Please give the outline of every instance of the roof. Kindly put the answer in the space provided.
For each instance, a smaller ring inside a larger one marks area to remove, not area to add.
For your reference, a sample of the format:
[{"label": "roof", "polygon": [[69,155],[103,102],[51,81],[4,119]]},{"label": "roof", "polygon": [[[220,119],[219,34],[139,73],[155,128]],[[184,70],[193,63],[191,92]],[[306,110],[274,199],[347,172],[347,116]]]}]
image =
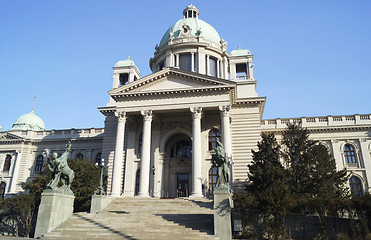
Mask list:
[{"label": "roof", "polygon": [[45,130],[45,126],[43,121],[40,117],[35,114],[33,110],[30,111],[30,112],[19,117],[15,123],[13,125],[11,130],[26,130],[41,131]]},{"label": "roof", "polygon": [[240,45],[237,50],[235,50],[231,51],[231,55],[234,56],[244,56],[251,55],[251,51],[247,49],[241,49]]},{"label": "roof", "polygon": [[162,38],[160,42],[159,47],[161,47],[167,43],[170,38],[170,35],[172,35],[172,39],[176,39],[179,35],[181,29],[183,25],[188,25],[192,31],[191,30],[191,35],[195,37],[201,36],[203,38],[218,44],[220,44],[220,37],[217,31],[209,24],[204,21],[199,19],[200,18],[185,18],[179,20],[166,31]]},{"label": "roof", "polygon": [[129,59],[131,58],[129,56],[126,60],[122,60],[118,61],[115,65],[115,67],[122,67],[135,65],[133,60]]}]

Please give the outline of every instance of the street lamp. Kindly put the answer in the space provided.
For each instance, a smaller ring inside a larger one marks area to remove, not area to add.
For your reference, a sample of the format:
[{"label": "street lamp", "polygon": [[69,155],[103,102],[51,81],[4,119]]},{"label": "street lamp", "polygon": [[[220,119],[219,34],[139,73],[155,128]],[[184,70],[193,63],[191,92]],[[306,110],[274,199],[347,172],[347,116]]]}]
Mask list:
[{"label": "street lamp", "polygon": [[[100,180],[99,185],[95,191],[94,192],[95,195],[106,195],[106,193],[103,187],[103,174],[105,166],[104,165],[104,159],[101,159],[100,163],[98,162],[95,163],[95,166],[98,168],[100,168]],[[107,166],[108,168],[108,165]]]}]

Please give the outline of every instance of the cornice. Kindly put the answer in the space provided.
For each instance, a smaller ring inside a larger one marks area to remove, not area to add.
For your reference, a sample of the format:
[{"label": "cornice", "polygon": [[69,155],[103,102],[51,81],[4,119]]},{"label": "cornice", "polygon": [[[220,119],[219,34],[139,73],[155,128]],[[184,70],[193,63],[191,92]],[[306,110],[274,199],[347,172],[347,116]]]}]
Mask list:
[{"label": "cornice", "polygon": [[116,107],[98,107],[98,109],[102,114],[106,116],[114,114]]},{"label": "cornice", "polygon": [[103,141],[103,138],[98,138],[93,137],[89,138],[73,139],[72,138],[56,139],[38,139],[31,142],[34,144],[47,143],[51,142],[55,143],[60,142],[65,143],[66,141],[77,142],[96,142]]},{"label": "cornice", "polygon": [[133,92],[129,92],[112,95],[111,96],[115,101],[119,98],[131,97],[150,96],[172,95],[176,94],[189,93],[204,93],[216,91],[227,91],[234,88],[234,86],[227,86],[223,85],[225,86],[216,86],[197,88],[176,89],[170,90],[159,90],[153,91]]}]

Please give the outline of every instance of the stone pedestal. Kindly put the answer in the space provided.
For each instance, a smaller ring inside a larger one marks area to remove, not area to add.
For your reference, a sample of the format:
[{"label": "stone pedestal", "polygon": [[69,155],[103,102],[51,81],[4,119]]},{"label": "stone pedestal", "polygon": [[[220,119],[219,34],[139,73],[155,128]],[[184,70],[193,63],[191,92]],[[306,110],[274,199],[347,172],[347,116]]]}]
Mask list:
[{"label": "stone pedestal", "polygon": [[35,234],[35,238],[40,237],[49,232],[53,230],[70,217],[72,216],[73,212],[73,205],[75,196],[71,195],[64,194],[51,190],[45,190],[42,194],[41,202],[39,207],[36,225]]},{"label": "stone pedestal", "polygon": [[225,186],[226,187],[216,187],[213,192],[214,196],[214,234],[221,240],[231,240],[232,238],[231,221],[231,197],[229,191],[229,187]]},{"label": "stone pedestal", "polygon": [[90,212],[91,214],[95,214],[99,212],[105,208],[110,202],[111,204],[112,199],[111,197],[104,195],[94,195],[92,196]]}]

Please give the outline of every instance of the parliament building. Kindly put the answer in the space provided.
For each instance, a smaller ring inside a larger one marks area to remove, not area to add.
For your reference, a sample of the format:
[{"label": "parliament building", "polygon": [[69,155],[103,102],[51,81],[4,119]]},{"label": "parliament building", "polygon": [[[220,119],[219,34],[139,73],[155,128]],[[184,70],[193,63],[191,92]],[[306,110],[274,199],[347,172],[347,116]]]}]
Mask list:
[{"label": "parliament building", "polygon": [[244,189],[244,184],[248,182],[248,166],[252,161],[252,150],[257,150],[257,143],[262,132],[274,132],[279,140],[288,123],[299,123],[310,131],[310,138],[323,142],[334,157],[338,170],[345,169],[350,172],[349,186],[352,192],[359,194],[370,191],[371,183],[371,114],[362,114],[338,116],[321,116],[284,119],[262,119],[266,98],[257,94],[253,68],[253,56],[250,50],[239,48],[228,52],[227,43],[212,26],[199,18],[199,11],[194,5],[188,5],[183,12],[183,17],[169,28],[155,48],[155,52],[149,63],[152,73],[146,76],[141,75],[133,60],[128,59],[117,62],[113,68],[113,81],[107,105],[97,108],[105,117],[104,128],[46,130],[43,121],[33,111],[21,116],[13,125],[12,129],[0,132],[0,195],[4,197],[22,192],[21,183],[29,181],[41,172],[48,155],[53,152],[62,153],[67,141],[72,141],[71,158],[84,159],[95,162],[105,159],[108,177],[107,192],[114,197],[207,197],[211,195],[216,182],[216,169],[212,166],[211,159],[216,143],[216,138],[220,138],[224,146],[231,168],[231,187],[236,191]]}]

